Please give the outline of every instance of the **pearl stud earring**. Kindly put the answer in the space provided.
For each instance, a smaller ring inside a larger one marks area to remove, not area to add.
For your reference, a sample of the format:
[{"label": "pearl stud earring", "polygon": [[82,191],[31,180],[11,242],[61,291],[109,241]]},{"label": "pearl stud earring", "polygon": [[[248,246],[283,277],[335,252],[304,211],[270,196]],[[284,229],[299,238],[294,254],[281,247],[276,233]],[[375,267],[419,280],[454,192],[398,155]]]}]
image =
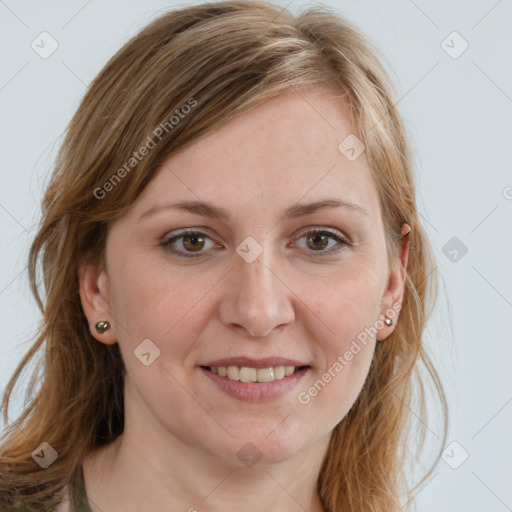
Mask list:
[{"label": "pearl stud earring", "polygon": [[103,334],[106,330],[110,329],[111,326],[109,322],[107,321],[99,321],[95,326],[96,330],[99,334]]}]

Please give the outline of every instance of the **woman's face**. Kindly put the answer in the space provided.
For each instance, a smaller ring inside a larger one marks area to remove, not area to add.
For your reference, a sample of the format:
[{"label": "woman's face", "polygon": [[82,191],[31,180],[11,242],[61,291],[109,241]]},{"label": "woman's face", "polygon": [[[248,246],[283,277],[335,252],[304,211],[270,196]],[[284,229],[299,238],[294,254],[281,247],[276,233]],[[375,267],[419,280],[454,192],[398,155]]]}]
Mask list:
[{"label": "woman's face", "polygon": [[[318,441],[325,447],[332,429],[343,419],[358,396],[367,375],[377,341],[389,336],[399,315],[390,328],[380,320],[402,297],[404,273],[398,267],[390,273],[379,201],[364,151],[359,157],[346,108],[325,90],[286,94],[261,105],[167,160],[128,213],[111,225],[106,244],[106,270],[82,279],[82,302],[92,327],[98,320],[110,320],[113,329],[95,338],[108,344],[118,341],[127,370],[125,396],[127,422],[137,422],[139,430],[170,438],[228,463],[275,462],[300,454]],[[98,291],[86,291],[93,275]],[[334,202],[353,204],[334,206]],[[405,251],[401,263],[407,264]]]}]

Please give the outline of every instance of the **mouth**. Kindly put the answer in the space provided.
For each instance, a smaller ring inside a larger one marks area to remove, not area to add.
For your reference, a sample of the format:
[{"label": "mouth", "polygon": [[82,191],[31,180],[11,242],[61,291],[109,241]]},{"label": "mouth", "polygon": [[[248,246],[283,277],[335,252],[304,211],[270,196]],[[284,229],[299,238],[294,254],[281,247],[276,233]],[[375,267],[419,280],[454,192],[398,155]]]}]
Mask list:
[{"label": "mouth", "polygon": [[240,400],[255,401],[264,401],[277,399],[290,393],[309,372],[313,368],[302,361],[287,359],[280,357],[269,357],[261,359],[254,359],[246,357],[231,357],[208,362],[198,367],[208,381],[225,394]]},{"label": "mouth", "polygon": [[239,381],[245,383],[266,383],[280,380],[293,375],[297,372],[311,367],[307,365],[300,366],[286,365],[271,366],[260,368],[245,366],[231,365],[229,366],[200,366],[205,370],[224,378],[234,381]]}]

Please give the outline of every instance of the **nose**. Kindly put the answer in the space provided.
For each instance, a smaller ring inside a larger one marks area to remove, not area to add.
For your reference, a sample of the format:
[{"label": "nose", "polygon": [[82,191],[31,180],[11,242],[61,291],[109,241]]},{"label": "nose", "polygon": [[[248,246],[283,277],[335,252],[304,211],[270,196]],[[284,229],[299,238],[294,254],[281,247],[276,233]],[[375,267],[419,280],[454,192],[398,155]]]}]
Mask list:
[{"label": "nose", "polygon": [[293,322],[295,315],[292,300],[293,293],[277,270],[276,264],[267,256],[269,251],[265,250],[252,264],[247,262],[237,255],[236,255],[233,269],[229,272],[220,307],[220,316],[223,324],[232,329],[242,330],[254,337],[263,337],[275,330]]}]

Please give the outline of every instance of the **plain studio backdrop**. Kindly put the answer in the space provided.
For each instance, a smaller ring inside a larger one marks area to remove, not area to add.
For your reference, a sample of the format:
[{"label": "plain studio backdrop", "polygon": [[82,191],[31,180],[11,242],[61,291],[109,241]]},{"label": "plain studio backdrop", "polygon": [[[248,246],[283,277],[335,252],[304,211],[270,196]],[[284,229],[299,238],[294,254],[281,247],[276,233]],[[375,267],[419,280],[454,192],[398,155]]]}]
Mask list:
[{"label": "plain studio backdrop", "polygon": [[[397,89],[398,105],[412,142],[420,212],[435,251],[440,275],[439,302],[425,334],[447,391],[451,422],[443,456],[433,474],[416,490],[418,511],[512,511],[512,371],[512,265],[512,157],[511,148],[512,84],[512,3],[506,0],[456,1],[397,0],[323,1],[354,23],[378,46]],[[188,6],[192,2],[116,0],[35,1],[0,0],[0,35],[2,50],[0,57],[1,162],[0,219],[2,230],[0,293],[1,310],[0,391],[4,389],[10,375],[29,346],[39,321],[39,312],[29,292],[26,264],[29,244],[39,220],[39,205],[64,131],[92,79],[121,45],[156,16],[173,8]],[[426,452],[410,476],[413,482],[425,467],[441,434],[434,409]],[[299,0],[275,2],[296,12],[316,3]],[[14,420],[22,410],[26,396],[19,391],[9,415]]]}]

